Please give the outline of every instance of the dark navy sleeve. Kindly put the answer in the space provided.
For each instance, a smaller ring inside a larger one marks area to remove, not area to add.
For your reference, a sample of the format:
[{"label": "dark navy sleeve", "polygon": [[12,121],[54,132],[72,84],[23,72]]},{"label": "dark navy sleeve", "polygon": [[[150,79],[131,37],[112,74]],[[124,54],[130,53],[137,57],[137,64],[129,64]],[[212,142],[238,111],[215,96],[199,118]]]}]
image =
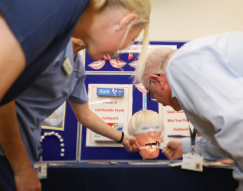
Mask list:
[{"label": "dark navy sleeve", "polygon": [[78,79],[76,84],[75,85],[74,89],[68,99],[73,102],[79,104],[84,104],[88,102],[88,97],[85,85],[84,83],[85,79],[85,71],[81,56],[78,52],[75,61],[76,62],[80,62],[78,63],[79,67],[79,70],[77,71],[75,71],[75,77],[79,78]]},{"label": "dark navy sleeve", "polygon": [[73,32],[76,23],[89,4],[90,0],[40,0],[7,0],[5,1],[0,1],[0,10],[18,41],[19,41],[25,55],[26,61],[26,68],[9,90],[1,102],[2,105],[14,99],[34,82],[42,73],[54,59],[66,46]]}]

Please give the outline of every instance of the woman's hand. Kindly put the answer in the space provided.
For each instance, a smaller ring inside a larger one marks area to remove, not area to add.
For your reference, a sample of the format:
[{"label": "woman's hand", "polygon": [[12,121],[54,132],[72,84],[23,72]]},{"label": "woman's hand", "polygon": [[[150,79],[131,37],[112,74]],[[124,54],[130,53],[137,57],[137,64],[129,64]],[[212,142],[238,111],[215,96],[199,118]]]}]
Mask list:
[{"label": "woman's hand", "polygon": [[124,137],[122,144],[123,144],[123,145],[126,150],[126,151],[131,152],[135,152],[139,151],[139,146],[136,140],[136,138],[125,134]]}]

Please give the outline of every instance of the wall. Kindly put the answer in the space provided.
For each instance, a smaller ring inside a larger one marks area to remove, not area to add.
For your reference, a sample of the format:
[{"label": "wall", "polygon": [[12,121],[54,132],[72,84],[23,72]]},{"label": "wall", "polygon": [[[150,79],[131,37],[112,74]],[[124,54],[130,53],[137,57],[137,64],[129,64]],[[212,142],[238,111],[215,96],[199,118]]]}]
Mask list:
[{"label": "wall", "polygon": [[243,13],[242,9],[243,5],[243,0],[176,0],[151,0],[152,4],[151,22],[150,31],[150,41],[188,41],[199,37],[222,32],[227,31],[243,31],[243,26],[242,21],[243,17]]}]

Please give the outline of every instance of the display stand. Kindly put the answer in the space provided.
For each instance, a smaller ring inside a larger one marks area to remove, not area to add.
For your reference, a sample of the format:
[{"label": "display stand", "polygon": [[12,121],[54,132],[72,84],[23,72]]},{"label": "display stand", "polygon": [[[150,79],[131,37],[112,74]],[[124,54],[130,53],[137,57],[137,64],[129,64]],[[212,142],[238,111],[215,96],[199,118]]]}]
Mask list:
[{"label": "display stand", "polygon": [[[100,62],[96,65],[91,63],[97,62],[90,58],[86,53],[85,56],[85,61],[86,77],[85,84],[88,91],[88,84],[132,84],[132,78],[133,72],[135,68],[133,64],[137,59],[138,51],[136,47],[137,43],[136,42],[134,47],[133,45],[127,52],[121,52],[120,59],[127,64],[119,68],[115,68],[120,64],[117,62],[117,66],[113,64],[108,59],[110,58],[102,58]],[[112,147],[91,147],[86,145],[86,129],[84,126],[80,126],[80,137],[81,137],[79,145],[79,161],[112,161],[110,160],[123,161],[140,160],[142,159],[138,152],[136,153],[131,153],[127,152],[124,148]],[[144,95],[134,86],[133,90],[133,94],[132,113],[133,114],[145,108],[145,105],[143,108],[143,99]],[[172,48],[180,48],[186,42],[150,42],[149,50],[150,49],[157,46],[169,46]],[[154,102],[147,102],[147,109],[152,110],[158,112],[158,103]],[[167,160],[164,154],[160,152],[159,157],[155,160]],[[133,54],[133,58],[129,60],[129,54]],[[103,64],[100,68],[95,66],[100,66]]]},{"label": "display stand", "polygon": [[[124,148],[94,147],[86,147],[86,128],[79,124],[78,123],[74,114],[68,102],[67,101],[66,107],[65,126],[63,131],[51,130],[45,129],[44,132],[58,132],[63,139],[65,145],[64,147],[65,151],[64,156],[60,156],[60,141],[54,136],[47,136],[43,142],[43,159],[46,161],[51,161],[74,162],[78,161],[103,160],[114,160],[121,161],[140,160],[142,159],[138,152],[136,153],[128,153]],[[132,84],[132,76],[135,69],[135,63],[138,57],[137,42],[134,46],[126,52],[121,52],[121,60],[127,63],[121,67],[109,61],[110,60],[106,60],[104,66],[98,70],[96,70],[88,66],[90,64],[94,62],[83,50],[82,55],[84,61],[86,72],[86,77],[85,84],[88,91],[88,84]],[[143,101],[147,94],[145,95],[134,86],[133,91],[132,114],[138,111],[146,108]],[[150,49],[157,46],[169,46],[173,48],[179,48],[186,42],[150,42],[149,50]],[[147,102],[147,108],[148,109],[158,112],[158,104],[154,102]],[[168,159],[161,152],[158,160],[164,160]],[[121,68],[115,68],[118,66]]]}]

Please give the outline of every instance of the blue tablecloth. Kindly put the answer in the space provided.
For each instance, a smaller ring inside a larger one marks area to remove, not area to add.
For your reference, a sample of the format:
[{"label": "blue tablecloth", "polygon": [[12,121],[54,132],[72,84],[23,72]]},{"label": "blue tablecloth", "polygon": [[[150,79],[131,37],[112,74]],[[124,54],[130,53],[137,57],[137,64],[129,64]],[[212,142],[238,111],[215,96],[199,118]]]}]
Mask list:
[{"label": "blue tablecloth", "polygon": [[42,191],[74,191],[78,190],[97,191],[131,191],[155,191],[159,190],[168,191],[235,191],[239,183],[232,178],[232,170],[228,169],[208,168],[204,166],[203,172],[198,172],[186,170],[182,170],[181,167],[170,167],[166,165],[150,165],[146,166],[142,165],[130,165],[126,163],[118,163],[118,165],[86,164],[88,163],[74,163],[69,166],[48,166],[48,178],[42,181]]}]

